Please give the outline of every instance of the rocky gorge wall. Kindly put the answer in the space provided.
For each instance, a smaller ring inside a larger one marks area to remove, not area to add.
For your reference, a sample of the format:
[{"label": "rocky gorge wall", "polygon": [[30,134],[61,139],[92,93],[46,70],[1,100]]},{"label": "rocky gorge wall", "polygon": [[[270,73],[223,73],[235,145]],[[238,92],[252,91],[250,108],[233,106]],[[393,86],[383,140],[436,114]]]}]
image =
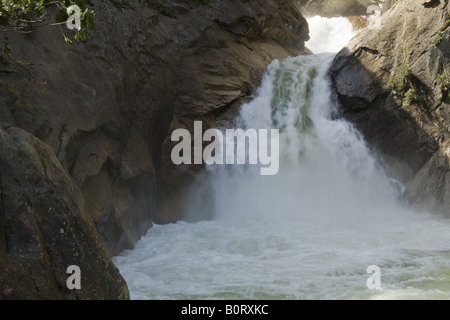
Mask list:
[{"label": "rocky gorge wall", "polygon": [[[117,269],[106,255],[91,218],[84,208],[84,199],[78,187],[60,164],[51,148],[43,142],[20,128],[2,124],[0,128],[0,233],[0,299],[129,299],[128,287]],[[72,272],[67,273],[68,266],[77,265],[81,271],[81,290],[69,290],[66,282]]]},{"label": "rocky gorge wall", "polygon": [[[53,299],[125,299],[129,297],[126,284],[108,257],[131,248],[156,220],[159,224],[183,219],[183,188],[193,182],[191,169],[174,166],[168,159],[171,147],[168,137],[175,128],[189,128],[194,120],[202,120],[209,126],[218,126],[229,121],[239,106],[258,85],[267,66],[273,59],[308,53],[303,44],[308,38],[308,26],[293,1],[165,1],[111,0],[93,2],[96,15],[96,31],[90,35],[87,43],[64,44],[62,33],[68,30],[57,27],[43,27],[30,34],[9,34],[9,41],[13,56],[22,61],[35,63],[31,70],[34,78],[48,83],[43,86],[22,79],[28,79],[26,72],[12,68],[1,72],[0,128],[0,263],[3,271],[0,277],[0,298]],[[65,285],[66,269],[70,265],[81,266],[83,278],[82,291],[69,291]]]},{"label": "rocky gorge wall", "polygon": [[450,115],[449,110],[450,54],[449,3],[444,0],[419,1],[399,0],[382,16],[380,29],[365,29],[356,36],[349,45],[338,54],[332,67],[333,86],[342,106],[343,115],[360,130],[373,150],[380,155],[391,175],[406,185],[404,196],[407,203],[448,215],[450,211],[450,169],[449,165],[450,149]]}]

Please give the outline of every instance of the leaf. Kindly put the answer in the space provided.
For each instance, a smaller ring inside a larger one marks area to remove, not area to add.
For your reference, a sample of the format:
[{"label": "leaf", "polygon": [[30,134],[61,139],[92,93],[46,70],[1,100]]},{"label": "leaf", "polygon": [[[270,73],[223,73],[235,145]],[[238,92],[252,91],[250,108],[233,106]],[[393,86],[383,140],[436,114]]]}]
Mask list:
[{"label": "leaf", "polygon": [[72,44],[72,40],[63,34],[64,40],[67,44]]}]

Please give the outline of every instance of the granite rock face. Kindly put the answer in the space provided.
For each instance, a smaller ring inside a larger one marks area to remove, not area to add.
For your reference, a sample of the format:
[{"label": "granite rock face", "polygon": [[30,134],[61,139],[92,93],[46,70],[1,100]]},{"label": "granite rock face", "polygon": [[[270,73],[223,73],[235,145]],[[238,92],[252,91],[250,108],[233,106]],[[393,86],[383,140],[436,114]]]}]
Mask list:
[{"label": "granite rock face", "polygon": [[411,203],[448,214],[450,210],[449,188],[450,182],[450,168],[449,164],[450,150],[450,121],[448,87],[450,68],[450,51],[449,6],[448,1],[397,1],[395,5],[382,16],[382,23],[379,29],[366,29],[360,32],[350,44],[337,55],[331,70],[334,88],[342,106],[343,115],[352,122],[363,134],[371,147],[379,153],[391,175],[406,184],[405,196]]},{"label": "granite rock face", "polygon": [[[78,187],[67,174],[50,147],[24,130],[3,124],[0,128],[0,263],[2,272],[0,274],[0,299],[128,299],[129,295],[127,285],[117,269],[106,255],[92,220],[85,210],[83,197]],[[66,282],[74,272],[67,273],[68,267],[74,265],[80,268],[80,289],[70,290]]]}]

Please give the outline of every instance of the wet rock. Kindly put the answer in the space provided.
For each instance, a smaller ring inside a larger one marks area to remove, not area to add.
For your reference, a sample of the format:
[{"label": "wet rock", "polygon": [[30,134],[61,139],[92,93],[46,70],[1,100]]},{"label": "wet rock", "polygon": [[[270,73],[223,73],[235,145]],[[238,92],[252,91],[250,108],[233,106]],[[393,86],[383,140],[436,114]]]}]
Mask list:
[{"label": "wet rock", "polygon": [[439,79],[450,69],[450,35],[448,30],[439,31],[448,19],[449,7],[448,2],[441,2],[435,7],[425,7],[419,2],[398,1],[393,7],[382,16],[381,28],[361,31],[351,43],[337,55],[331,70],[334,88],[342,106],[343,115],[352,122],[365,136],[370,146],[380,154],[390,174],[407,185],[405,196],[412,204],[426,203],[435,210],[449,213],[448,201],[444,195],[448,193],[447,173],[450,169],[448,165],[448,151],[450,119],[448,112],[449,102],[443,84]]}]

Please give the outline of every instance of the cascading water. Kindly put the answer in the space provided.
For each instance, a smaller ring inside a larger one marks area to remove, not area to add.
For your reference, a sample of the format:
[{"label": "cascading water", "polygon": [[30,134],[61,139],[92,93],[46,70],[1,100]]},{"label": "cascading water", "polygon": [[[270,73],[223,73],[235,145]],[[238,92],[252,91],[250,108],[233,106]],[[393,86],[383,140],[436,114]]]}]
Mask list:
[{"label": "cascading water", "polygon": [[308,19],[308,22],[310,34],[310,40],[305,45],[316,54],[326,52],[336,52],[343,48],[354,35],[355,33],[351,24],[346,18],[334,17],[336,18],[328,18],[317,16],[315,16]]},{"label": "cascading water", "polygon": [[[450,221],[427,213],[418,213],[402,207],[396,200],[401,190],[383,172],[361,138],[351,125],[338,117],[335,102],[331,94],[327,72],[334,55],[329,53],[273,61],[269,67],[254,100],[243,107],[237,122],[239,128],[280,128],[280,171],[275,176],[261,176],[257,167],[229,166],[209,167],[216,197],[214,220],[190,224],[182,222],[165,226],[155,225],[132,251],[125,252],[113,260],[128,283],[132,299],[335,299],[450,298]],[[372,265],[379,266],[381,273],[381,289],[369,290],[366,284],[368,277],[367,268]],[[334,50],[313,46],[313,52]]]}]

